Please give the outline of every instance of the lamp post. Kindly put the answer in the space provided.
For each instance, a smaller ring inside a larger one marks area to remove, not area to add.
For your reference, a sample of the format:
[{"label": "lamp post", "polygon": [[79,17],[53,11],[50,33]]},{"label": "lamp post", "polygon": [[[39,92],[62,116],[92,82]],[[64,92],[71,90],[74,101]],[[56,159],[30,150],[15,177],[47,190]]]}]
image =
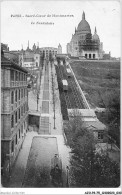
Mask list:
[{"label": "lamp post", "polygon": [[67,179],[66,186],[69,187],[69,166],[66,166],[67,172]]},{"label": "lamp post", "polygon": [[37,92],[37,110],[38,112],[38,108],[39,98],[39,92]]}]

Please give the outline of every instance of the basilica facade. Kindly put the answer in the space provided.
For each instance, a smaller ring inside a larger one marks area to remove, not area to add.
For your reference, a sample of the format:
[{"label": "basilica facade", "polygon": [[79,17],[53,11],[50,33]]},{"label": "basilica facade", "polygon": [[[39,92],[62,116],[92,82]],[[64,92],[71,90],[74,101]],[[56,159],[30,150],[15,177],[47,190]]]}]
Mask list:
[{"label": "basilica facade", "polygon": [[82,59],[82,58],[89,59],[102,59],[103,57],[103,52],[104,54],[103,48],[103,44],[104,43],[100,42],[100,39],[97,33],[96,26],[93,36],[91,33],[91,29],[89,24],[86,20],[85,18],[85,14],[83,11],[82,18],[81,22],[78,25],[77,30],[75,27],[75,33],[73,34],[72,35],[71,41],[67,44],[67,54],[68,54],[74,57],[78,57]]}]

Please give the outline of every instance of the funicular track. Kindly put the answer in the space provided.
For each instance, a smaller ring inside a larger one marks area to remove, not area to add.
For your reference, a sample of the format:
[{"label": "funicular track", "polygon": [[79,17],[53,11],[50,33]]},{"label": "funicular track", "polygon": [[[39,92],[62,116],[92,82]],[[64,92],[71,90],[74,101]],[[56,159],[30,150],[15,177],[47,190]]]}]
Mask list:
[{"label": "funicular track", "polygon": [[84,105],[83,105],[81,96],[77,88],[77,86],[73,77],[73,76],[70,78],[68,78],[64,71],[64,66],[59,65],[58,68],[59,66],[59,73],[62,81],[62,79],[67,79],[69,87],[69,91],[65,92],[63,92],[64,94],[65,99],[67,106],[68,109],[73,109],[77,108],[82,109],[84,108]]},{"label": "funicular track", "polygon": [[[71,100],[70,99],[68,93],[63,91],[63,93],[66,103],[68,109],[72,108]],[[63,71],[61,69],[61,67],[59,67],[60,65],[58,67],[59,73],[61,80],[66,79],[64,78]]]}]

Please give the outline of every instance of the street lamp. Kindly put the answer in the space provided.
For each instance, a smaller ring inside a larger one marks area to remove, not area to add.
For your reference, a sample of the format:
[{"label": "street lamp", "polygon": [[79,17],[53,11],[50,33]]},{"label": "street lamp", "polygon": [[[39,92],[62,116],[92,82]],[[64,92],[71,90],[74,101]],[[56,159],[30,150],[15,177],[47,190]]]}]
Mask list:
[{"label": "street lamp", "polygon": [[66,166],[67,172],[67,181],[66,186],[69,187],[69,166]]},{"label": "street lamp", "polygon": [[37,94],[37,110],[38,112],[38,108],[39,98],[39,91]]}]

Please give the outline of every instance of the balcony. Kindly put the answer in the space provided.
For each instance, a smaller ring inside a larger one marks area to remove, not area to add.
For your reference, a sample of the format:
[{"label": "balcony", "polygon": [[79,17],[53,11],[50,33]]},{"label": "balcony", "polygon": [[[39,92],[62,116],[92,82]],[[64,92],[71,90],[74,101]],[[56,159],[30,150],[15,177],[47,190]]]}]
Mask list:
[{"label": "balcony", "polygon": [[26,86],[27,85],[27,81],[10,81],[10,87],[15,87],[22,86]]}]

